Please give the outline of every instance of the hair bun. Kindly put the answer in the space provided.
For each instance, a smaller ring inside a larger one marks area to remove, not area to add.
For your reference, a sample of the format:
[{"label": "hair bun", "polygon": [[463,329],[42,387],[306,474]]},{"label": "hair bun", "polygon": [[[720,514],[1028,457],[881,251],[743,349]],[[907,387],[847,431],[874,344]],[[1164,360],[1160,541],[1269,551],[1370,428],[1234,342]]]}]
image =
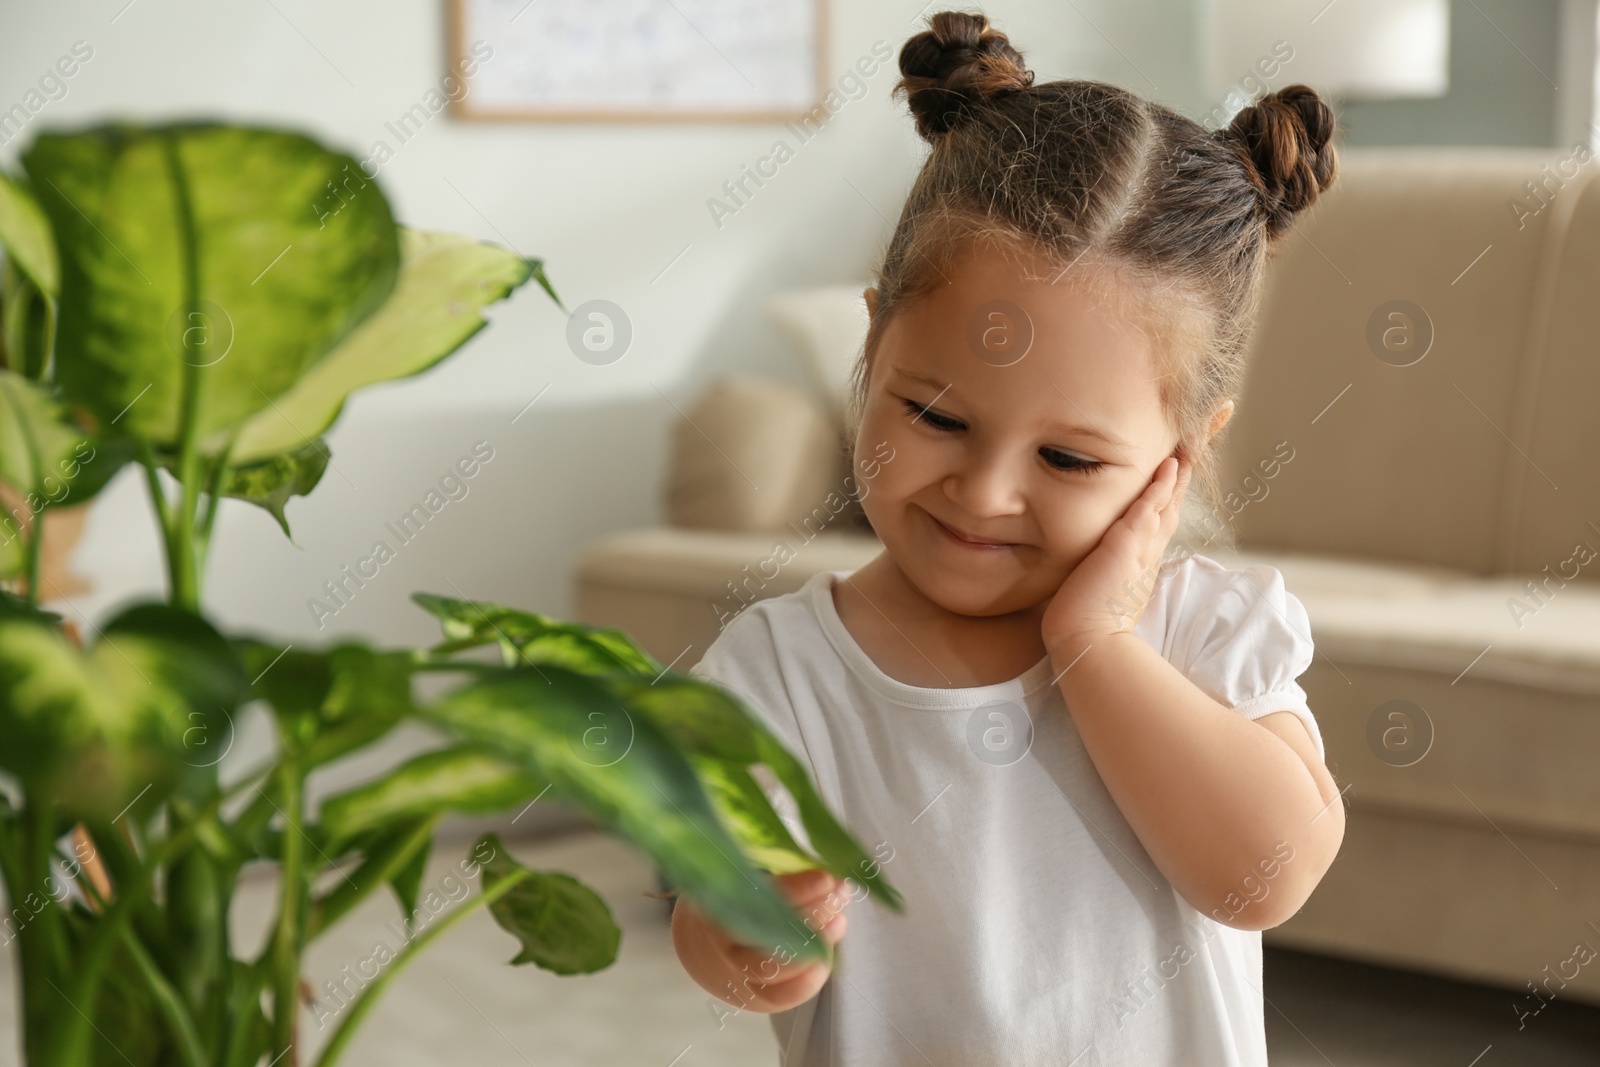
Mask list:
[{"label": "hair bun", "polygon": [[1004,34],[992,28],[984,15],[944,10],[929,17],[929,29],[910,37],[899,52],[899,68],[902,75],[893,92],[904,91],[919,134],[929,140],[944,133],[969,113],[969,107],[994,96],[1027,88],[1035,76]]},{"label": "hair bun", "polygon": [[1293,84],[1271,93],[1237,113],[1224,133],[1237,142],[1248,162],[1247,173],[1260,192],[1269,237],[1274,238],[1289,229],[1298,213],[1311,205],[1334,181],[1338,164],[1331,142],[1336,122],[1332,111],[1315,90],[1303,84]]}]

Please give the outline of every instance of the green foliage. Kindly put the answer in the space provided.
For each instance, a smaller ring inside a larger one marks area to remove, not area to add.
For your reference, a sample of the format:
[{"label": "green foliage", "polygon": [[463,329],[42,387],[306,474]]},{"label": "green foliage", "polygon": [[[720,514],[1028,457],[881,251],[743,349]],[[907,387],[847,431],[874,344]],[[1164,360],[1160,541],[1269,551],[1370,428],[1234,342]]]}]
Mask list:
[{"label": "green foliage", "polygon": [[18,182],[8,175],[0,174],[0,244],[5,250],[7,256],[43,295],[54,298],[59,290],[59,265],[50,225],[33,196]]},{"label": "green foliage", "polygon": [[80,817],[112,816],[140,790],[153,803],[195,777],[195,768],[185,761],[187,743],[199,732],[220,731],[223,717],[238,705],[247,684],[224,640],[200,617],[165,604],[134,607],[103,627],[99,641],[80,651],[55,627],[23,617],[0,618],[0,694],[4,695],[4,714],[0,714],[0,767],[17,777],[32,797]]},{"label": "green foliage", "polygon": [[437,653],[452,653],[491,643],[499,644],[508,661],[560,666],[587,673],[618,671],[654,676],[663,668],[619,630],[564,621],[486,601],[469,601],[416,592],[411,598],[440,621],[446,640],[432,649]]},{"label": "green foliage", "polygon": [[510,962],[514,965],[530,963],[557,974],[593,973],[614,963],[622,934],[603,899],[572,876],[559,872],[532,872],[513,861],[497,836],[490,834],[481,839],[479,849],[487,847],[494,855],[482,868],[483,887],[487,892],[517,870],[528,875],[491,905],[491,913],[499,925],[517,937],[523,948]]},{"label": "green foliage", "polygon": [[[377,185],[362,178],[355,160],[297,133],[183,122],[158,128],[112,124],[75,133],[42,133],[22,155],[36,196],[55,233],[61,270],[57,379],[67,397],[107,423],[120,414],[123,432],[174,448],[178,446],[189,369],[206,369],[206,398],[196,415],[199,436],[237,425],[284,393],[391,295],[398,273],[401,244],[390,210]],[[318,217],[316,204],[338,206],[331,219]]]},{"label": "green foliage", "polygon": [[[387,892],[419,933],[345,1010],[316,1067],[333,1067],[392,977],[471,910],[483,906],[521,945],[514,959],[560,974],[594,973],[615,961],[621,935],[603,899],[567,873],[526,869],[491,834],[459,868],[482,875],[480,892],[442,915],[425,877],[439,822],[451,813],[486,815],[521,809],[547,794],[570,801],[641,849],[689,898],[751,944],[792,945],[796,958],[831,958],[764,874],[820,866],[857,880],[894,911],[900,898],[820,799],[800,764],[733,695],[660,665],[624,634],[491,603],[415,594],[444,631],[431,649],[380,649],[352,639],[317,647],[216,630],[201,611],[204,565],[219,501],[231,497],[266,509],[288,536],[288,502],[313,491],[331,462],[324,437],[353,391],[434,367],[487,325],[484,310],[533,279],[560,305],[541,263],[466,237],[400,229],[380,188],[348,157],[296,132],[195,122],[42,132],[21,156],[27,175],[0,175],[0,482],[20,504],[1,532],[0,662],[0,875],[14,912],[24,1060],[31,1067],[213,1067],[303,1061],[301,965],[307,947],[375,892]],[[81,642],[60,616],[39,609],[40,533],[54,507],[88,501],[129,461],[143,466],[167,556],[169,602],[131,604]],[[358,754],[407,721],[444,732],[445,744],[311,805],[307,778],[337,760]],[[228,914],[241,870],[263,862],[278,869],[278,910],[262,951],[248,959],[231,940]],[[247,780],[224,787],[217,766],[245,714],[265,714],[275,735],[275,754]],[[760,762],[795,796],[815,856],[793,841],[750,773]],[[416,697],[418,674],[435,671],[458,683],[425,701]],[[466,654],[485,645],[501,650],[496,664]],[[72,892],[50,892],[59,864]]]},{"label": "green foliage", "polygon": [[[349,393],[367,385],[416,374],[449,355],[487,325],[481,308],[504,298],[530,278],[536,264],[494,246],[451,234],[400,230],[403,255],[398,283],[390,299],[346,337],[333,351],[312,366],[270,406],[262,409],[241,428],[232,448],[237,461],[250,462],[300,446],[307,436],[320,434],[333,423]],[[205,443],[208,450],[220,448],[226,437],[217,434]]]},{"label": "green foliage", "polygon": [[[133,443],[124,437],[92,437],[68,422],[58,401],[37,384],[10,370],[0,369],[0,481],[17,492],[28,515],[36,515],[49,507],[81,503],[91,499],[133,456]],[[21,574],[28,562],[28,542],[16,517],[9,513],[0,517],[0,577]]]},{"label": "green foliage", "polygon": [[320,821],[337,845],[366,832],[445,812],[484,814],[502,811],[530,800],[544,790],[549,782],[490,750],[467,745],[457,745],[412,758],[378,779],[323,801]]},{"label": "green foliage", "polygon": [[327,467],[330,455],[326,443],[319,438],[291,451],[285,451],[256,462],[231,467],[220,487],[220,495],[245,500],[267,510],[279,524],[286,537],[292,535],[283,509],[291,497],[308,495],[320,481]]}]

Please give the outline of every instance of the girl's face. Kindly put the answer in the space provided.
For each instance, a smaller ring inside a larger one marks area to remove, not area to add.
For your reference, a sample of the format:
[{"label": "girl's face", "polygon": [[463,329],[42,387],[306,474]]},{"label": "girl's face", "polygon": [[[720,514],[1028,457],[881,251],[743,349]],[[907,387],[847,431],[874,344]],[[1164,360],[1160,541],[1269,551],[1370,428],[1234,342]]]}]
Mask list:
[{"label": "girl's face", "polygon": [[[887,323],[874,358],[855,449],[858,470],[875,469],[862,506],[895,565],[921,594],[958,615],[987,616],[1023,611],[1046,602],[1152,480],[1157,467],[1178,443],[1160,408],[1152,343],[1121,311],[1076,280],[1103,281],[1078,268],[1055,284],[1029,280],[998,251],[981,250],[962,257],[946,283],[903,308]],[[960,540],[958,535],[1002,544],[981,548]],[[876,315],[876,290],[868,289],[868,305]]]}]

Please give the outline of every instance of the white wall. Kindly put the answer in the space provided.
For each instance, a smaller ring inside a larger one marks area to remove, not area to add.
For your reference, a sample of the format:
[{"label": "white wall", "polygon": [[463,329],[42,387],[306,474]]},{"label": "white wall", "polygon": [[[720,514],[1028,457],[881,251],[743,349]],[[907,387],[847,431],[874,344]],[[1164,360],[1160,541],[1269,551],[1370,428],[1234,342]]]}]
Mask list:
[{"label": "white wall", "polygon": [[[563,314],[532,284],[491,311],[494,324],[452,359],[418,378],[357,394],[330,439],[335,463],[313,494],[287,507],[296,543],[287,542],[264,512],[230,501],[221,514],[207,577],[207,606],[226,623],[306,641],[344,632],[392,642],[432,640],[434,627],[406,598],[413,589],[496,599],[557,616],[568,613],[568,565],[585,543],[609,530],[656,523],[664,441],[674,414],[711,375],[740,370],[807,385],[802,365],[761,315],[762,299],[781,288],[867,278],[922,150],[901,102],[888,97],[896,72],[886,66],[735,215],[716,227],[705,201],[784,133],[780,124],[594,124],[465,123],[437,115],[383,167],[378,178],[405,224],[468,233],[542,257],[567,307],[601,296],[624,307],[636,330],[630,353],[610,367],[588,366],[566,351]],[[7,167],[36,130],[125,116],[146,121],[199,116],[295,126],[364,158],[390,122],[438,84],[446,66],[443,0],[319,3],[314,0],[134,0],[54,0],[0,8],[0,109],[21,101],[53,62],[81,39],[95,50],[58,99],[45,105],[21,137],[0,148]],[[1041,80],[1068,76],[1110,79],[1198,114],[1187,2],[1131,4],[994,3],[985,8],[1025,49]],[[74,565],[98,590],[55,608],[100,619],[118,598],[162,589],[155,529],[136,470],[128,470],[97,504]],[[320,633],[305,603],[343,564],[352,563],[477,440],[491,441],[496,458]],[[895,50],[915,28],[922,0],[832,0],[828,54],[834,80],[881,38]],[[549,388],[513,426],[518,410]]]}]

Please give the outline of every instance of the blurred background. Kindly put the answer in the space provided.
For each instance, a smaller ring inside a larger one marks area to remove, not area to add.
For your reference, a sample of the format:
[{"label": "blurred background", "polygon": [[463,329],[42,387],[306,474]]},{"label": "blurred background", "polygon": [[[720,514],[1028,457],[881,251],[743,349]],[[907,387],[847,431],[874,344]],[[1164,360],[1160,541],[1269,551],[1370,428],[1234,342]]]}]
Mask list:
[{"label": "blurred background", "polygon": [[[595,298],[614,301],[633,323],[632,345],[617,363],[595,367],[571,356],[563,313],[534,289],[488,311],[496,326],[429,374],[357,393],[329,439],[336,466],[312,496],[289,505],[294,544],[259,509],[225,502],[208,591],[215,613],[285,635],[361,634],[414,642],[432,635],[432,623],[405,600],[413,588],[484,595],[564,616],[571,614],[570,567],[580,548],[601,532],[660,522],[665,440],[678,412],[714,376],[736,370],[810,389],[809,374],[763,308],[772,293],[866,279],[884,245],[924,147],[890,89],[898,73],[886,64],[804,144],[779,122],[464,121],[442,111],[420,125],[394,126],[449,74],[446,3],[318,5],[282,0],[212,5],[137,0],[132,5],[60,3],[8,7],[0,50],[7,81],[0,105],[19,104],[80,40],[94,54],[22,128],[0,126],[0,160],[9,164],[38,127],[205,115],[299,128],[365,161],[381,140],[393,151],[377,178],[407,225],[469,233],[542,258],[568,309]],[[1593,34],[1578,32],[1584,4],[1479,2],[1449,5],[1448,89],[1440,97],[1340,101],[1346,145],[1471,145],[1565,147],[1593,135]],[[1199,120],[1225,104],[1251,74],[1271,88],[1302,78],[1308,43],[1269,29],[1211,54],[1201,45],[1208,5],[1193,3],[1082,4],[996,4],[984,8],[1024,47],[1040,78],[1087,77],[1118,83]],[[132,583],[159,574],[156,530],[130,468],[96,508],[72,568],[94,587],[73,601],[88,616],[142,590]],[[306,604],[481,438],[496,454],[462,499],[320,630]],[[895,50],[915,30],[920,4],[834,3],[827,12],[828,89],[878,46]],[[795,145],[793,158],[730,215],[707,208],[781,137]],[[1253,71],[1278,38],[1300,51],[1269,80]],[[1340,0],[1319,22],[1390,6]],[[515,59],[505,44],[465,89]],[[523,5],[509,0],[487,8],[509,25]],[[1305,22],[1321,5],[1260,5],[1291,8]]]},{"label": "blurred background", "polygon": [[[0,7],[0,164],[11,170],[38,131],[127,119],[213,118],[299,129],[366,162],[405,225],[464,233],[540,259],[567,309],[601,309],[577,323],[532,285],[487,310],[492,327],[432,371],[355,393],[328,438],[333,463],[314,492],[287,505],[291,541],[263,510],[226,500],[208,566],[207,608],[226,625],[312,644],[347,635],[398,645],[433,641],[437,624],[408,600],[414,590],[489,599],[545,614],[623,626],[664,662],[693,663],[716,628],[704,605],[804,507],[764,518],[737,547],[659,539],[705,491],[674,471],[697,434],[695,406],[715,385],[780,386],[809,398],[826,433],[841,351],[852,352],[851,310],[774,312],[774,297],[860,290],[877,264],[924,149],[893,86],[893,55],[937,5],[881,0],[717,5],[490,0],[313,3],[308,0],[53,0]],[[1038,77],[1111,81],[1214,127],[1263,92],[1305,80],[1334,102],[1348,156],[1393,177],[1396,159],[1458,160],[1485,192],[1459,222],[1471,231],[1439,291],[1464,294],[1481,249],[1548,199],[1573,213],[1578,195],[1534,197],[1525,185],[1581,155],[1583,178],[1597,137],[1595,0],[1009,1],[981,8],[1021,47]],[[552,800],[512,827],[519,855],[581,868],[626,919],[623,955],[613,970],[574,979],[500,967],[512,944],[483,917],[402,981],[356,1045],[362,1061],[746,1063],[772,1059],[765,1016],[720,1019],[672,959],[651,868],[623,845],[582,831],[584,818]],[[1408,967],[1311,937],[1273,950],[1266,968],[1274,1064],[1600,1064],[1599,983],[1557,995],[1533,959],[1559,964],[1577,938],[1600,947],[1600,926],[1538,941],[1495,977],[1440,958]],[[158,526],[132,465],[85,510],[53,609],[90,625],[133,597],[163,592]],[[621,71],[645,69],[655,33],[688,44],[682,71],[707,70],[702,109],[609,103],[625,117],[572,113],[605,96],[606,71],[647,101],[652,87]],[[339,603],[324,592],[466,455],[493,456],[373,580]],[[802,11],[799,47],[817,58],[795,76],[788,53],[738,52],[740,18]],[[1412,545],[1387,552],[1355,544],[1350,558],[1442,566],[1479,578],[1539,567]],[[639,573],[698,566],[694,632],[674,629],[658,604],[628,615],[665,586]],[[1595,670],[1594,599],[1593,583],[1563,594],[1569,668]],[[1571,869],[1589,916],[1600,923],[1595,808],[1556,821],[1587,849]],[[1567,685],[1569,741],[1592,764],[1596,689]],[[1260,507],[1240,527],[1245,548],[1328,549],[1277,525]],[[386,915],[378,906],[313,961],[331,973],[363,951]],[[601,64],[598,71],[542,69],[531,57],[552,35]],[[1539,299],[1494,289],[1471,302],[1502,307],[1519,339]],[[1285,272],[1341,263],[1332,229],[1285,260]],[[867,544],[818,547],[815,566],[855,566]],[[573,339],[595,322],[623,338],[600,357]],[[1527,902],[1484,920],[1514,942]],[[382,762],[430,742],[410,731],[371,757]],[[1548,447],[1593,465],[1576,430]],[[362,779],[373,762],[339,766],[327,786]],[[266,743],[243,722],[234,763]],[[1430,368],[1449,356],[1447,318],[1434,314],[1442,344]],[[1330,378],[1302,423],[1347,380]],[[704,114],[752,104],[768,117]],[[813,433],[807,415],[773,425]],[[785,469],[802,498],[816,483]],[[1501,586],[1479,596],[1503,613]],[[1264,428],[1240,448],[1270,448]],[[1471,653],[1437,667],[1447,680]],[[1565,526],[1549,540],[1571,552]],[[637,31],[609,53],[620,27]],[[1335,755],[1340,728],[1323,726]]]}]

